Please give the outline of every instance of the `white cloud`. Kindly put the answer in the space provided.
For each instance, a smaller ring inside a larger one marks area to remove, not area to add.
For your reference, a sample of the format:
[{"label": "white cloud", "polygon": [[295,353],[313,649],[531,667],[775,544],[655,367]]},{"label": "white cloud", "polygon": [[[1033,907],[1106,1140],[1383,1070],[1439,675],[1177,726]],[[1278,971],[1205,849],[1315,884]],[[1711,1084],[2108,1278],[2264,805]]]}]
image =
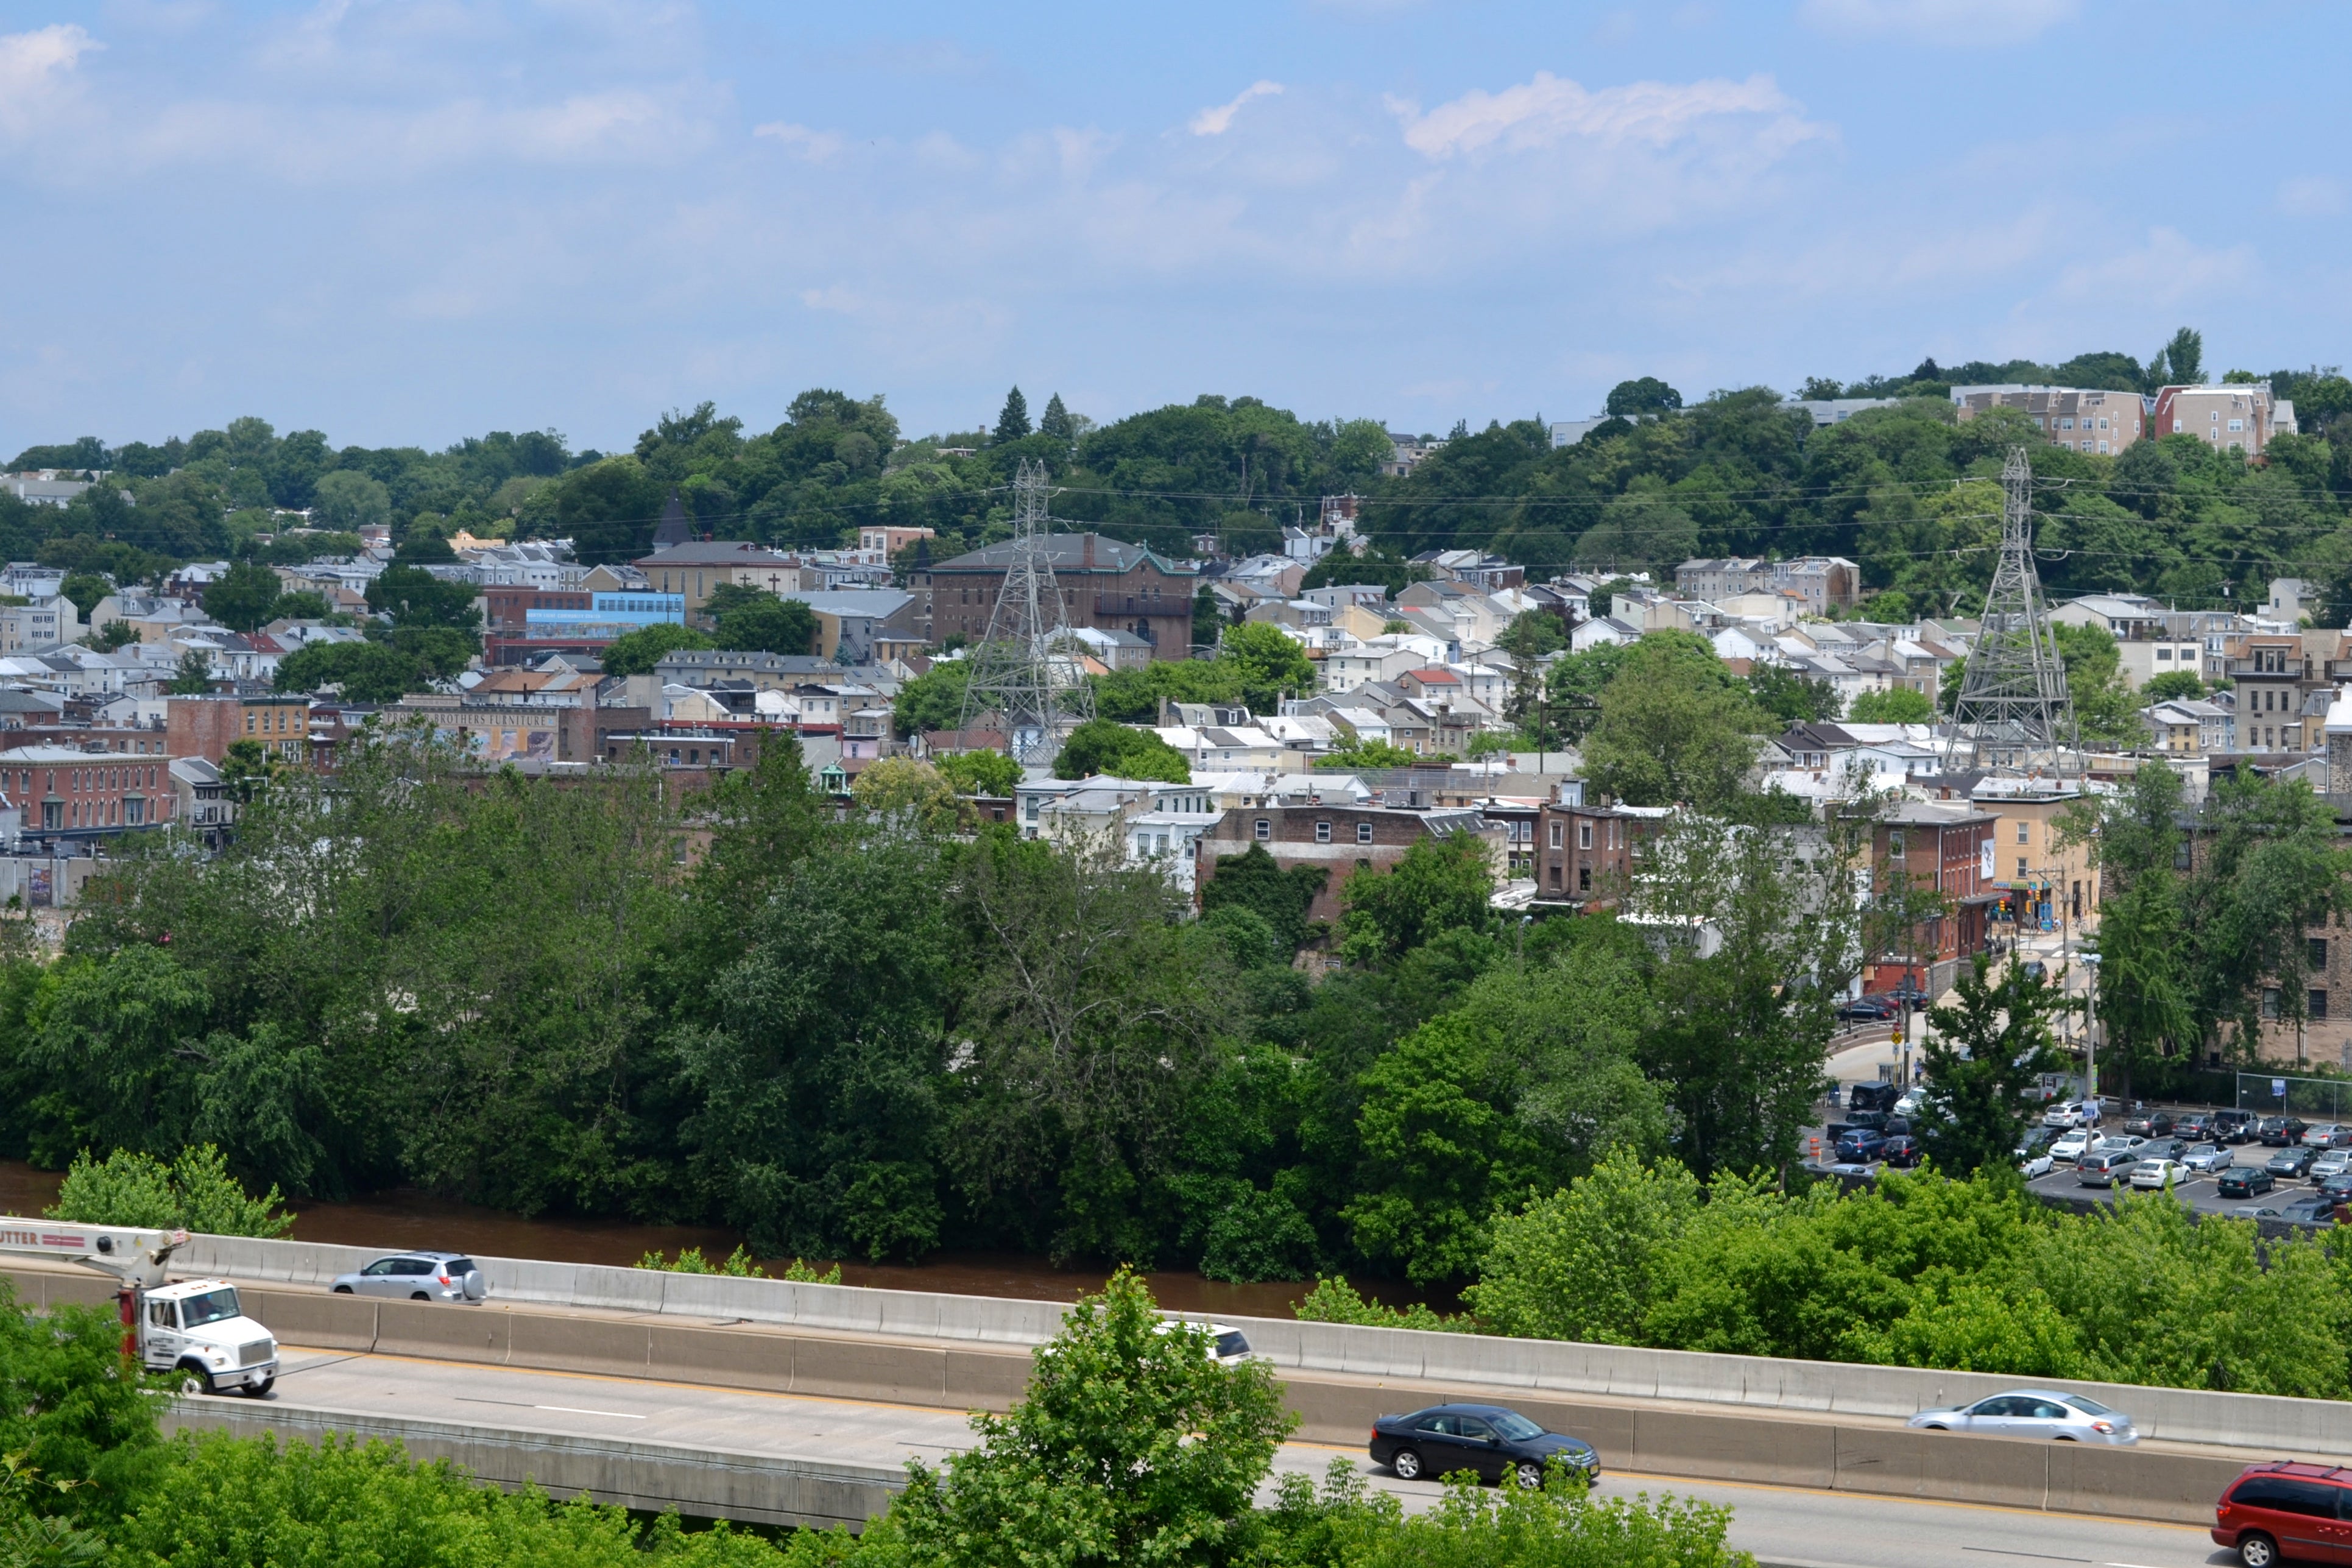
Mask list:
[{"label": "white cloud", "polygon": [[40,109],[54,96],[84,53],[102,48],[79,25],[56,24],[29,32],[0,36],[0,128],[20,133],[31,127]]},{"label": "white cloud", "polygon": [[1890,37],[1939,45],[2003,45],[2029,40],[2077,15],[2080,0],[1804,0],[1800,13],[1805,22],[1822,31],[1851,37]]},{"label": "white cloud", "polygon": [[2343,213],[2347,205],[2345,183],[2333,177],[2314,175],[2290,178],[2281,183],[2276,202],[2281,212],[2295,216],[2332,216]]},{"label": "white cloud", "polygon": [[1230,128],[1238,111],[1250,101],[1257,98],[1280,95],[1284,90],[1282,83],[1263,79],[1254,83],[1227,103],[1202,109],[1189,121],[1188,128],[1194,136],[1220,136]]},{"label": "white cloud", "polygon": [[839,153],[845,145],[844,138],[835,132],[815,131],[804,126],[782,121],[773,121],[755,125],[753,135],[780,141],[811,163],[826,162]]},{"label": "white cloud", "polygon": [[1781,93],[1769,76],[1757,75],[1741,83],[1719,79],[1689,83],[1640,82],[1593,91],[1572,80],[1538,71],[1530,81],[1492,93],[1478,89],[1423,113],[1414,102],[1391,99],[1388,106],[1403,124],[1405,143],[1425,156],[1438,160],[1498,147],[1510,152],[1548,147],[1574,139],[1663,147],[1688,136],[1706,123],[1736,117],[1768,116],[1772,122],[1766,134],[1781,148],[1825,131],[1800,118],[1800,106]]},{"label": "white cloud", "polygon": [[2252,247],[2244,243],[2220,249],[2199,247],[2173,227],[2158,226],[2148,229],[2145,244],[2119,254],[2081,261],[2063,271],[2051,292],[2061,300],[2105,301],[2122,297],[2148,306],[2210,300],[2217,292],[2256,289],[2263,271]]}]

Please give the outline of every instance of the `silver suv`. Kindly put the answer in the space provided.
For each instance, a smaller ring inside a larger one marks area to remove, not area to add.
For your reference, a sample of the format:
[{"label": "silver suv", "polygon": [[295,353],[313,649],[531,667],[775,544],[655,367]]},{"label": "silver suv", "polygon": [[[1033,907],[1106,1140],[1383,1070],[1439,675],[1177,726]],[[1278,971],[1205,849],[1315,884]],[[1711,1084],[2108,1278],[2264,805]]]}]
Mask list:
[{"label": "silver suv", "polygon": [[480,1302],[487,1298],[487,1283],[474,1261],[465,1255],[443,1251],[414,1251],[377,1258],[358,1271],[337,1276],[331,1285],[332,1293],[445,1302]]}]

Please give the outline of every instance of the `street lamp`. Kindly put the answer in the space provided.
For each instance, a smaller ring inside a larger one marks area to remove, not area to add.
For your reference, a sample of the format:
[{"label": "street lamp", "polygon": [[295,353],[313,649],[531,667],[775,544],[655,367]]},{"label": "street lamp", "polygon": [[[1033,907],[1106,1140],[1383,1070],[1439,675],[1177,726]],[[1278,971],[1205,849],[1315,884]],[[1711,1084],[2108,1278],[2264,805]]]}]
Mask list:
[{"label": "street lamp", "polygon": [[2095,1102],[2098,1094],[2095,1055],[2096,1034],[2095,1006],[2100,955],[2095,952],[2085,952],[2081,956],[2088,970],[2089,982],[2084,1017],[2085,1070],[2085,1098]]}]

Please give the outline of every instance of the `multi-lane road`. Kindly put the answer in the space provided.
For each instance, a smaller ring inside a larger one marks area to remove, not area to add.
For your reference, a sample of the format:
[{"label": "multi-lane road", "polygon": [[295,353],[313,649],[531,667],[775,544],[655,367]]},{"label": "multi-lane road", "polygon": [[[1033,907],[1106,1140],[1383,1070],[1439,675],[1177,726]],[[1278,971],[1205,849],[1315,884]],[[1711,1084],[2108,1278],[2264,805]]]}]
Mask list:
[{"label": "multi-lane road", "polygon": [[[971,1441],[965,1418],[954,1411],[883,1402],[764,1394],[648,1379],[529,1371],[404,1357],[309,1350],[289,1345],[269,1405],[341,1415],[497,1426],[522,1432],[672,1445],[710,1452],[894,1467],[914,1458],[935,1463]],[[2226,1560],[2200,1529],[1992,1507],[1901,1500],[1859,1493],[1707,1481],[1610,1471],[1597,1488],[1601,1495],[1678,1494],[1721,1504],[1732,1510],[1731,1541],[1766,1563],[1846,1568],[2186,1568]],[[1361,1450],[1295,1441],[1281,1448],[1276,1468],[1321,1477],[1335,1458],[1349,1458],[1376,1487],[1402,1495],[1409,1508],[1428,1507],[1441,1489],[1371,1470]],[[225,1406],[250,1411],[251,1402],[224,1397]]]}]

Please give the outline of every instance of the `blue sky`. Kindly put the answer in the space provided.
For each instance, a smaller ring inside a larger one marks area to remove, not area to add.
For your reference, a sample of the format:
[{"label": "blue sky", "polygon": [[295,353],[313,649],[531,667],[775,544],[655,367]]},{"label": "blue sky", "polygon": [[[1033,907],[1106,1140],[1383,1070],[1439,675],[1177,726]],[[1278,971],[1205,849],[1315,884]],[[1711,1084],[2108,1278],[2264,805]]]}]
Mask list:
[{"label": "blue sky", "polygon": [[2204,331],[2211,370],[2345,362],[2352,181],[2341,79],[2352,7],[2294,0],[2262,7],[2099,0],[1793,0],[1616,5],[1310,0],[1172,5],[731,5],[583,0],[241,5],[166,0],[36,5],[0,2],[0,174],[12,220],[0,340],[0,449],[82,434],[156,440],[250,413],[345,442],[437,444],[488,428],[557,427],[578,446],[623,447],[662,409],[709,399],[764,429],[804,386],[886,394],[910,433],[974,426],[1014,382],[1101,420],[1210,390],[1416,430],[1591,412],[1616,380],[1654,373],[1685,391],[1908,369],[1919,360],[2151,352],[2181,323]]}]

